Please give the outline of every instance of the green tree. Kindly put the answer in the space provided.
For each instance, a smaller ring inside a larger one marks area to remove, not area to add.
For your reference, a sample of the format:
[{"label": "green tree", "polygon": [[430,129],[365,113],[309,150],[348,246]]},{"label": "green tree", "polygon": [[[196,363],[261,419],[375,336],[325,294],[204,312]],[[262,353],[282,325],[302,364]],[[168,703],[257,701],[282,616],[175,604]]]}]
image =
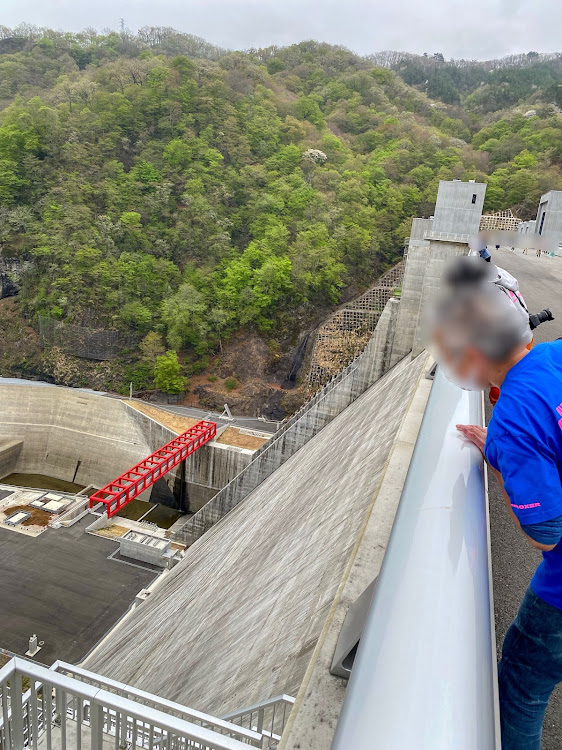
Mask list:
[{"label": "green tree", "polygon": [[150,326],[152,322],[152,314],[150,310],[138,300],[126,302],[121,311],[121,317],[124,323],[128,326],[134,328],[141,333],[147,330]]},{"label": "green tree", "polygon": [[274,309],[285,306],[289,300],[292,289],[291,272],[292,265],[290,258],[274,256],[268,249],[261,247],[259,242],[251,242],[241,257],[229,263],[217,287],[217,296],[223,308],[230,311],[240,324],[244,325],[255,321],[261,329],[266,330],[272,326],[271,315]]},{"label": "green tree", "polygon": [[180,365],[176,351],[170,350],[163,355],[157,357],[154,368],[154,382],[157,388],[166,393],[175,394],[180,393],[185,390],[187,383],[187,379],[180,375]]},{"label": "green tree", "polygon": [[167,330],[167,338],[169,345],[179,350],[186,343],[192,346],[197,347],[204,343],[209,327],[206,317],[207,309],[203,296],[191,283],[183,283],[176,293],[162,303],[161,316]]},{"label": "green tree", "polygon": [[185,169],[192,163],[194,155],[193,148],[187,143],[180,139],[174,139],[167,144],[164,150],[163,156],[166,162],[171,166],[181,169]]},{"label": "green tree", "polygon": [[295,104],[295,113],[299,119],[306,120],[318,126],[323,125],[324,121],[323,114],[316,99],[311,96],[302,96]]},{"label": "green tree", "polygon": [[143,360],[150,365],[154,366],[157,358],[165,353],[165,349],[161,335],[154,331],[150,331],[142,340],[140,346]]}]

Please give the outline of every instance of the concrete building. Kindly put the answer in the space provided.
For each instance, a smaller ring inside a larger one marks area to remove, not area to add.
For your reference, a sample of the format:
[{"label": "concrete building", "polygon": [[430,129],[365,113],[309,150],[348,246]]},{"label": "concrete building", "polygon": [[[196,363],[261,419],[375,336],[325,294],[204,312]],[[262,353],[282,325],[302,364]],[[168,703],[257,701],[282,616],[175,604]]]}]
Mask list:
[{"label": "concrete building", "polygon": [[468,238],[478,233],[481,219],[486,187],[485,183],[476,183],[475,181],[463,182],[459,180],[440,181],[432,225],[425,235],[426,239],[461,241],[466,242]]},{"label": "concrete building", "polygon": [[423,218],[413,218],[412,225],[408,242],[408,247],[415,245],[427,246],[430,242],[427,238],[431,232],[434,218],[433,216],[427,219]]},{"label": "concrete building", "polygon": [[173,550],[171,552],[171,541],[167,539],[140,532],[133,530],[129,530],[120,540],[120,554],[125,557],[131,559],[146,562],[161,568],[172,567]]},{"label": "concrete building", "polygon": [[562,255],[562,191],[551,191],[541,196],[535,219],[521,223],[518,228],[518,234],[522,234],[521,239],[516,234],[513,244],[533,248],[539,247],[557,255]]},{"label": "concrete building", "polygon": [[562,239],[562,191],[551,191],[541,196],[535,223],[535,233],[539,235],[558,239]]},{"label": "concrete building", "polygon": [[530,234],[528,233],[534,234],[536,226],[536,219],[533,220],[522,222],[519,225],[517,231],[522,234]]}]

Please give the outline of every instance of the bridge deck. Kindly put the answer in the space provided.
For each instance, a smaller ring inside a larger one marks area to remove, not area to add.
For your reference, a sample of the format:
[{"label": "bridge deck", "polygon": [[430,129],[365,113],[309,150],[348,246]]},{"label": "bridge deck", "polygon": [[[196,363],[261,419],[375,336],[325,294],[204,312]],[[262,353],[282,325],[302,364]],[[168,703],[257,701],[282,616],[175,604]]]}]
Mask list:
[{"label": "bridge deck", "polygon": [[95,493],[91,495],[89,505],[91,509],[98,503],[105,504],[108,518],[115,515],[126,505],[141,494],[169,471],[194,452],[215,437],[217,427],[215,423],[201,420],[177,437],[169,442]]}]

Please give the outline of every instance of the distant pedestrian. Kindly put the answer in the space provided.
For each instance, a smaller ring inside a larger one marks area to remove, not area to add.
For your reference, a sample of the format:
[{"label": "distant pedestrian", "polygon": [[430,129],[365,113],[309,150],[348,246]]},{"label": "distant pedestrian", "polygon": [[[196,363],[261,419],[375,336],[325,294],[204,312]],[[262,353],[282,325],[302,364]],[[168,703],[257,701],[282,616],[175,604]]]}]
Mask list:
[{"label": "distant pedestrian", "polygon": [[491,262],[491,254],[488,250],[486,246],[478,252],[481,258],[488,262]]},{"label": "distant pedestrian", "polygon": [[527,254],[528,253],[528,249],[526,246],[523,250],[523,254]]},{"label": "distant pedestrian", "polygon": [[511,246],[511,252],[514,252],[515,251],[515,247],[513,246]]}]

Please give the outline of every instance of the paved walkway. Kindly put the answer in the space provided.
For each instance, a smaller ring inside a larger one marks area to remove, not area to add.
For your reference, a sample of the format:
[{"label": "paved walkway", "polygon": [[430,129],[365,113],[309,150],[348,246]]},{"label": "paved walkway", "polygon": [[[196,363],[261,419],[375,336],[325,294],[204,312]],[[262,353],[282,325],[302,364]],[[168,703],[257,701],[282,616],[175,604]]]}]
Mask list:
[{"label": "paved walkway", "polygon": [[[500,491],[495,481],[492,477],[490,483],[490,502],[496,630],[499,651],[508,626],[515,615],[524,592],[542,555],[530,546],[515,528],[506,511]],[[555,320],[544,324],[535,331],[535,341],[540,342],[562,337],[562,258],[536,257],[532,250],[525,256],[520,249],[512,253],[508,249],[492,252],[492,262],[503,267],[518,278],[521,291],[531,312],[536,312],[548,306],[552,310]],[[558,750],[562,745],[562,685],[558,685],[549,706],[545,722],[543,750]],[[488,419],[492,410],[488,404]]]},{"label": "paved walkway", "polygon": [[259,418],[253,417],[234,416],[232,420],[224,419],[217,413],[204,410],[192,407],[188,407],[179,405],[175,406],[160,404],[154,404],[160,408],[181,416],[192,417],[196,419],[208,419],[214,421],[219,425],[228,425],[251,429],[264,432],[275,433],[280,422],[269,421],[265,421]]}]

